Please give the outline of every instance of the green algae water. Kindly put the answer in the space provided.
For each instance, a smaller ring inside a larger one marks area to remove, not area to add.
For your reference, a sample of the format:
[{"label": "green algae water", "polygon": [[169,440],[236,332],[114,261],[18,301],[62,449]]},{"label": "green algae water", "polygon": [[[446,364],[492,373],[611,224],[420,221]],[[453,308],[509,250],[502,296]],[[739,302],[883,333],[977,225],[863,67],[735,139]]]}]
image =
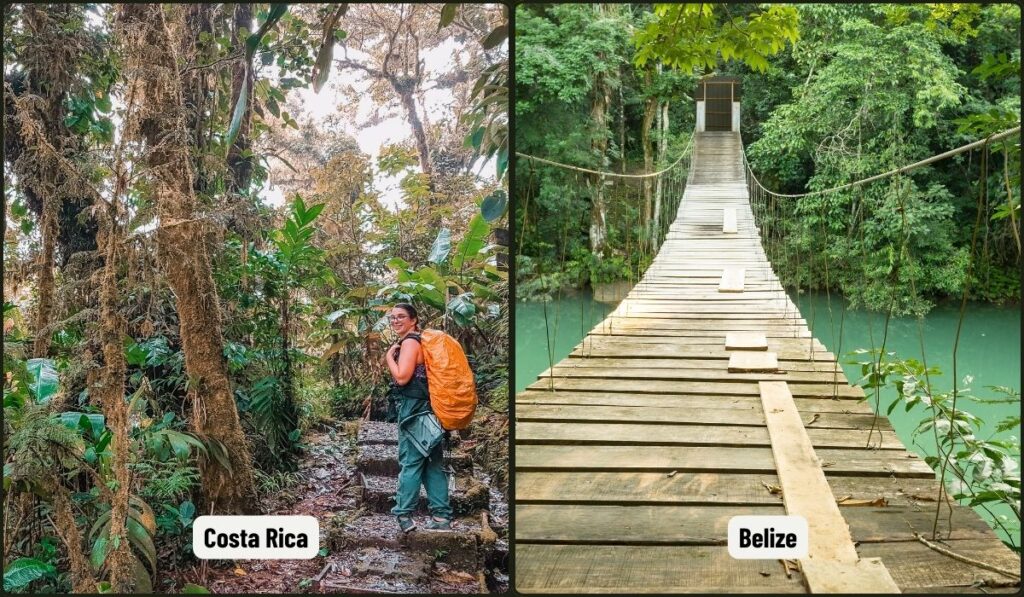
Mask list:
[{"label": "green algae water", "polygon": [[[517,393],[536,380],[538,374],[567,356],[593,326],[600,322],[615,306],[595,301],[589,292],[581,292],[546,304],[530,302],[516,304],[515,379]],[[1001,308],[983,304],[969,304],[961,331],[957,356],[957,378],[974,377],[969,386],[975,396],[999,398],[985,386],[1006,386],[1019,391],[1021,387],[1021,350],[1020,333],[1021,313],[1019,307]],[[880,346],[885,322],[885,314],[850,310],[843,311],[843,299],[834,293],[830,299],[823,292],[800,295],[795,301],[815,336],[838,357],[849,382],[856,383],[861,377],[860,366],[847,361],[864,360],[864,355],[849,354],[856,350]],[[953,345],[959,314],[958,304],[935,307],[924,319],[923,328],[927,364],[942,369],[942,375],[931,379],[936,391],[948,391],[951,387]],[[1020,425],[1002,432],[995,432],[996,425],[1008,416],[1020,416],[1020,403],[986,404],[959,401],[958,406],[981,418],[985,423],[978,437],[1000,439],[1020,438]],[[897,352],[897,357],[921,359],[919,324],[915,318],[893,318],[889,323],[886,352]],[[932,455],[937,450],[923,437],[915,441],[912,434],[925,413],[897,407],[889,418],[901,441],[920,455]],[[993,526],[1003,540],[1019,546],[1021,542],[1020,525],[1009,506],[989,506],[990,513],[977,507],[978,514],[993,524],[992,515],[999,517],[1006,530]],[[880,394],[881,411],[883,415],[896,395],[895,390],[890,388]],[[839,333],[841,317],[843,322],[841,342]],[[1020,465],[1020,453],[1015,459]]]}]

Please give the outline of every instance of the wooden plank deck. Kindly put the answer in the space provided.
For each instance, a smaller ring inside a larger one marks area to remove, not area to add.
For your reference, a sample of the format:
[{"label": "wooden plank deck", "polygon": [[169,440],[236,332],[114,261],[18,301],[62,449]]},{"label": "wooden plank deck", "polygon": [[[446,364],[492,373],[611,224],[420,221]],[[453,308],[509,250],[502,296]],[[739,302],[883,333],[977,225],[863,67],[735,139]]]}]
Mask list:
[{"label": "wooden plank deck", "polygon": [[[809,501],[785,502],[781,494],[787,472],[778,470],[758,382],[784,382],[825,480],[810,502],[837,504],[861,563],[877,559],[903,592],[980,592],[979,583],[989,581],[985,592],[1016,592],[1005,584],[1013,579],[949,558],[916,541],[913,532],[930,533],[938,488],[933,471],[899,441],[885,417],[875,417],[859,388],[850,386],[832,354],[815,338],[777,280],[764,253],[747,199],[738,134],[701,132],[696,139],[690,182],[663,247],[642,279],[608,317],[596,326],[566,359],[554,365],[515,398],[515,587],[524,593],[635,592],[807,593],[809,584],[800,571],[786,571],[779,561],[735,560],[728,555],[725,539],[729,517],[746,514],[782,514]],[[945,548],[993,565],[1019,571],[1021,562],[971,509],[955,507]],[[743,271],[741,291],[720,292],[724,271]],[[939,521],[945,537],[948,524],[945,512]]]}]

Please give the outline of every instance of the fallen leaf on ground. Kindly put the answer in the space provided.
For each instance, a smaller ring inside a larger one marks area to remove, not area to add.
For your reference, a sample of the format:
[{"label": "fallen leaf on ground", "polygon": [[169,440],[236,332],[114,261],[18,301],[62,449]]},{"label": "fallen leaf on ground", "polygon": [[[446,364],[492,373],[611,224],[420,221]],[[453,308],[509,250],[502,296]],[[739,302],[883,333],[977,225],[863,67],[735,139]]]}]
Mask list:
[{"label": "fallen leaf on ground", "polygon": [[782,493],[781,487],[767,483],[762,480],[761,483],[769,492],[769,493],[773,495],[777,495]]},{"label": "fallen leaf on ground", "polygon": [[759,574],[763,577],[767,577],[771,576],[771,574],[770,572],[760,571]]},{"label": "fallen leaf on ground", "polygon": [[847,496],[836,501],[843,506],[856,506],[879,507],[884,507],[888,506],[887,498],[881,497],[872,500],[866,499],[850,499],[850,496]]},{"label": "fallen leaf on ground", "polygon": [[815,413],[811,420],[804,426],[809,426],[814,424],[820,417],[820,414],[816,413]]},{"label": "fallen leaf on ground", "polygon": [[446,570],[441,573],[441,579],[445,582],[451,583],[475,581],[477,579],[474,575],[464,572],[452,570]]},{"label": "fallen leaf on ground", "polygon": [[242,568],[238,567],[237,566],[234,570],[234,574],[237,576],[245,576],[247,573]]},{"label": "fallen leaf on ground", "polygon": [[674,470],[667,474],[668,479],[669,478],[673,477],[679,472]]}]

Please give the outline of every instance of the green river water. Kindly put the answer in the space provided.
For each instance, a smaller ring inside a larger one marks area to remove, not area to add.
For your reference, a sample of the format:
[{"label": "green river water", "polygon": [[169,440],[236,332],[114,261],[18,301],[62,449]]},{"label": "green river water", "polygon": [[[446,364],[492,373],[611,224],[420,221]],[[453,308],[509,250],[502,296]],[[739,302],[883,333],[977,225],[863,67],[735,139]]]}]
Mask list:
[{"label": "green river water", "polygon": [[[534,381],[541,371],[564,358],[592,327],[602,320],[615,306],[594,301],[590,292],[580,292],[549,303],[517,303],[515,317],[515,383],[517,393]],[[957,355],[957,377],[974,377],[969,386],[976,396],[998,398],[984,386],[1009,386],[1019,391],[1021,387],[1020,307],[1001,308],[983,304],[969,304],[961,331]],[[943,375],[932,379],[933,387],[950,390],[953,346],[959,314],[958,304],[935,307],[926,317],[923,325],[927,364],[941,368]],[[844,316],[840,360],[848,379],[854,384],[861,376],[860,366],[845,363],[860,356],[848,354],[859,348],[869,349],[880,344],[885,320],[884,314],[847,310]],[[843,299],[833,294],[830,302],[824,293],[801,296],[796,302],[815,336],[834,353],[839,349],[839,325]],[[1001,433],[995,433],[996,424],[1006,417],[1020,414],[1020,403],[986,404],[960,402],[958,406],[980,417],[986,423],[977,437],[1020,438],[1020,426]],[[886,351],[895,351],[900,358],[921,358],[919,325],[915,318],[894,318],[889,324]],[[922,438],[915,442],[912,433],[925,413],[897,407],[889,418],[902,442],[921,455],[934,454],[935,447]],[[1002,519],[1009,532],[995,528],[1003,539],[1020,546],[1020,525],[1009,506],[988,507]],[[889,389],[881,397],[882,413],[895,397],[895,390]],[[977,512],[992,523],[992,516],[979,507]]]}]

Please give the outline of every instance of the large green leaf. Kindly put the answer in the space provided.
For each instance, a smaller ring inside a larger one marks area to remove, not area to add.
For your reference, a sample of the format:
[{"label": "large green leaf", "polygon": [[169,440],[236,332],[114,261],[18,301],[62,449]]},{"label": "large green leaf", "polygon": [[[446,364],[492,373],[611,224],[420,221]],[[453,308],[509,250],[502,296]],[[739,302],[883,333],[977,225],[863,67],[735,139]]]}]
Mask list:
[{"label": "large green leaf", "polygon": [[133,558],[133,569],[135,576],[136,584],[135,589],[135,593],[149,594],[153,592],[152,582],[152,578],[141,561],[136,558]]},{"label": "large green leaf", "polygon": [[52,359],[34,358],[26,361],[26,367],[32,379],[29,386],[35,397],[37,403],[48,402],[57,392],[59,388],[59,381],[58,374]]},{"label": "large green leaf", "polygon": [[469,230],[457,246],[455,253],[452,258],[452,268],[457,271],[462,269],[463,265],[468,261],[473,259],[484,246],[486,237],[489,232],[489,225],[483,218],[482,214],[478,213],[472,219],[469,226]]},{"label": "large green leaf", "polygon": [[42,577],[47,574],[55,571],[54,566],[43,562],[34,558],[19,558],[6,567],[4,574],[4,591],[11,592],[24,588],[30,583]]},{"label": "large green leaf", "polygon": [[246,64],[246,71],[237,101],[234,107],[231,121],[226,135],[225,146],[229,151],[235,140],[239,132],[241,125],[248,103],[249,89],[248,64]]},{"label": "large green leaf", "polygon": [[442,228],[439,232],[433,243],[428,259],[428,262],[435,264],[443,263],[447,257],[451,249],[451,231],[447,228]]},{"label": "large green leaf", "polygon": [[504,42],[508,35],[508,26],[503,24],[491,31],[482,41],[482,46],[486,49],[491,49]]},{"label": "large green leaf", "polygon": [[459,3],[447,3],[442,6],[438,29],[444,28],[452,22],[456,16]]},{"label": "large green leaf", "polygon": [[504,190],[498,189],[483,199],[481,206],[481,213],[485,221],[492,222],[500,218],[504,215],[508,203],[507,196]]},{"label": "large green leaf", "polygon": [[90,556],[90,561],[94,571],[99,571],[102,567],[110,551],[110,543],[107,534],[103,534],[95,540]]},{"label": "large green leaf", "polygon": [[238,98],[234,107],[232,117],[226,137],[225,146],[229,152],[239,131],[243,117],[248,107],[249,87],[249,76],[252,66],[252,59],[263,37],[269,29],[275,25],[285,13],[288,7],[288,3],[272,3],[267,19],[256,32],[250,35],[245,41],[245,74]]},{"label": "large green leaf", "polygon": [[129,516],[127,520],[127,524],[128,536],[131,543],[145,555],[151,566],[151,570],[155,572],[157,564],[157,555],[155,545],[150,535],[143,525],[133,517]]},{"label": "large green leaf", "polygon": [[476,312],[476,306],[472,301],[473,295],[472,291],[455,296],[447,305],[447,310],[454,318],[457,324],[461,326],[465,326],[472,323],[472,319]]},{"label": "large green leaf", "polygon": [[433,268],[425,266],[418,269],[412,280],[430,285],[443,295],[446,291],[447,285],[443,277]]},{"label": "large green leaf", "polygon": [[105,418],[103,414],[95,413],[85,413],[70,411],[59,413],[59,419],[63,425],[73,429],[78,429],[83,428],[82,420],[83,416],[87,421],[87,425],[91,426],[92,430],[97,433],[103,430],[105,426]]},{"label": "large green leaf", "polygon": [[191,583],[186,583],[182,588],[180,592],[183,594],[210,594],[210,591],[204,587]]}]

